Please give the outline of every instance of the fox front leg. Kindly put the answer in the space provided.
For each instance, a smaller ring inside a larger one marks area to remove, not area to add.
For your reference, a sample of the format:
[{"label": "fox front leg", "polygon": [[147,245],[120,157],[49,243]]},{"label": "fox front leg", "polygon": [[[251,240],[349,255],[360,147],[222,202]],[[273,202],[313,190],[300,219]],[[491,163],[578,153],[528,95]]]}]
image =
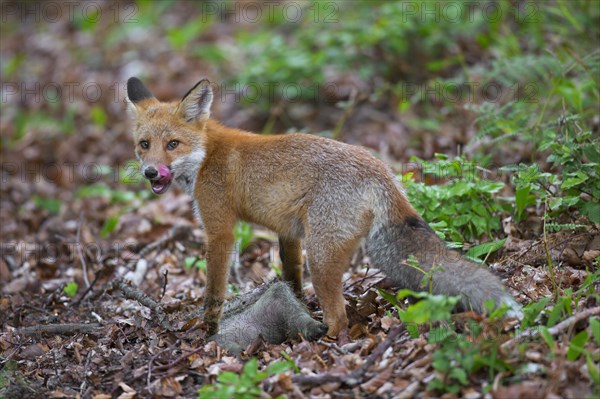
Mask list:
[{"label": "fox front leg", "polygon": [[208,236],[207,267],[207,284],[205,292],[205,311],[204,320],[207,327],[209,336],[217,333],[219,329],[219,324],[223,310],[223,305],[227,287],[229,264],[230,257],[234,239],[233,234],[231,232]]}]

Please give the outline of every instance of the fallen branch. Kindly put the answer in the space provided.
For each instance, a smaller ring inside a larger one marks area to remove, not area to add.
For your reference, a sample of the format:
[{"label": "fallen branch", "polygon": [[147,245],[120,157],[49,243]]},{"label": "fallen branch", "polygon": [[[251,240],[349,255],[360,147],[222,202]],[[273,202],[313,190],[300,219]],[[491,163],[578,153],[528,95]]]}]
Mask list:
[{"label": "fallen branch", "polygon": [[369,368],[374,364],[377,359],[383,355],[388,348],[392,346],[398,336],[407,330],[403,324],[394,327],[390,330],[385,340],[380,343],[376,348],[368,357],[366,361],[358,368],[349,374],[327,373],[312,375],[292,375],[292,382],[303,385],[309,385],[316,386],[332,382],[340,382],[352,387],[361,383],[364,376]]},{"label": "fallen branch", "polygon": [[113,281],[113,286],[118,289],[124,294],[126,298],[138,301],[141,304],[152,310],[158,318],[159,325],[164,329],[168,331],[174,331],[174,329],[168,320],[167,316],[162,308],[161,304],[150,297],[141,291],[138,290],[129,285],[128,282],[120,278]]},{"label": "fallen branch", "polygon": [[82,333],[84,334],[99,335],[101,334],[102,326],[96,323],[87,324],[81,323],[67,323],[63,324],[56,324],[40,325],[22,328],[16,331],[20,334],[29,335],[45,334],[43,335],[69,335]]},{"label": "fallen branch", "polygon": [[[594,307],[583,311],[568,318],[552,327],[548,328],[549,333],[554,336],[580,321],[595,315],[600,315],[600,307]],[[516,335],[516,336],[505,342],[501,345],[501,349],[507,349],[509,348],[518,342],[524,337],[531,338],[535,337],[539,335],[539,331],[534,327],[527,329],[523,332]]]}]

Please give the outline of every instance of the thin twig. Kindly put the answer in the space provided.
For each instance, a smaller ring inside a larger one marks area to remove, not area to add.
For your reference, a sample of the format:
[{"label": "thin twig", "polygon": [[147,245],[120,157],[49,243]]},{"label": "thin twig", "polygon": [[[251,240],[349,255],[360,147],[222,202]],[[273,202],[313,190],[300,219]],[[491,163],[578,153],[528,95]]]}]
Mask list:
[{"label": "thin twig", "polygon": [[81,333],[95,335],[100,335],[101,331],[101,325],[96,323],[85,324],[81,323],[67,323],[63,324],[58,324],[40,325],[22,328],[16,331],[20,334],[29,335],[43,334],[48,335],[68,335]]},{"label": "thin twig", "polygon": [[545,204],[544,216],[543,225],[543,240],[546,258],[548,266],[555,299],[558,299],[559,294],[558,289],[556,282],[554,273],[554,269],[551,258],[550,253],[547,236],[546,230],[547,212],[548,206],[547,199],[546,197]]},{"label": "thin twig", "polygon": [[[580,321],[595,315],[600,315],[600,306],[588,309],[587,309],[566,319],[552,327],[548,328],[549,333],[554,336]],[[509,348],[518,342],[523,337],[531,338],[539,335],[539,330],[533,328],[529,328],[502,344],[500,348],[505,349]]]},{"label": "thin twig", "polygon": [[[348,377],[346,381],[347,385],[356,385],[360,383],[360,380],[364,375],[370,366],[374,364],[377,359],[382,356],[389,347],[392,346],[398,336],[407,330],[406,329],[404,324],[399,324],[401,325],[394,326],[389,332],[385,340],[380,343],[374,351],[370,354],[365,362],[357,369],[352,372]],[[355,384],[349,383],[354,379]]]},{"label": "thin twig", "polygon": [[83,222],[83,210],[80,214],[80,218],[77,230],[77,245],[78,253],[80,260],[82,264],[83,276],[84,284],[85,282],[87,289],[91,286],[88,277],[87,270],[87,266],[83,252],[82,248],[81,237],[81,230]]},{"label": "thin twig", "polygon": [[70,306],[75,307],[76,307],[80,305],[80,304],[89,292],[91,292],[93,288],[99,279],[101,273],[96,273],[94,279],[88,287],[82,294],[79,299],[78,299]]},{"label": "thin twig", "polygon": [[160,351],[151,357],[150,361],[148,363],[148,370],[146,380],[147,388],[149,393],[152,393],[151,380],[152,373],[153,369],[153,366],[152,368],[154,362],[159,356],[168,351],[172,351],[173,349],[173,345],[170,346]]},{"label": "thin twig", "polygon": [[161,301],[164,296],[166,292],[166,288],[168,280],[168,269],[165,269],[163,273],[164,279],[161,296]]},{"label": "thin twig", "polygon": [[167,331],[174,331],[174,329],[170,323],[167,316],[159,303],[144,293],[130,286],[126,280],[119,278],[113,282],[115,288],[117,288],[128,298],[136,301],[152,310],[156,314],[160,326]]},{"label": "thin twig", "polygon": [[159,371],[167,370],[172,368],[176,365],[184,360],[185,360],[190,356],[198,353],[203,351],[205,349],[204,346],[199,346],[199,347],[190,352],[185,353],[181,355],[168,364],[154,367],[154,370]]}]

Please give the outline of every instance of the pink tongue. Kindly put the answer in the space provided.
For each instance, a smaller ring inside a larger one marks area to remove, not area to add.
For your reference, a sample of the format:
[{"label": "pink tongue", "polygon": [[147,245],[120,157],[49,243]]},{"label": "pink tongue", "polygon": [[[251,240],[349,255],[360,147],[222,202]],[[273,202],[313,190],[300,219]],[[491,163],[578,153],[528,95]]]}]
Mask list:
[{"label": "pink tongue", "polygon": [[159,174],[161,178],[160,180],[167,180],[167,181],[171,180],[171,172],[169,168],[165,165],[160,165],[158,169]]}]

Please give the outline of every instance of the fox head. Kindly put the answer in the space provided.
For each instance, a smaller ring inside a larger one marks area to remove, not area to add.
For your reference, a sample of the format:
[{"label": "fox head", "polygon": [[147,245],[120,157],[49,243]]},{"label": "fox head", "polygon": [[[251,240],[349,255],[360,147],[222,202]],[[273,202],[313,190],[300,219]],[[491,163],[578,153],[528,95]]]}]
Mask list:
[{"label": "fox head", "polygon": [[138,78],[132,77],[127,82],[127,100],[129,110],[135,120],[133,134],[136,156],[141,164],[141,174],[150,181],[152,190],[155,194],[163,194],[168,190],[173,180],[179,183],[187,191],[192,193],[198,171],[205,157],[205,130],[213,98],[213,93],[209,81],[205,79],[200,81],[178,102],[164,103],[157,100]]}]

